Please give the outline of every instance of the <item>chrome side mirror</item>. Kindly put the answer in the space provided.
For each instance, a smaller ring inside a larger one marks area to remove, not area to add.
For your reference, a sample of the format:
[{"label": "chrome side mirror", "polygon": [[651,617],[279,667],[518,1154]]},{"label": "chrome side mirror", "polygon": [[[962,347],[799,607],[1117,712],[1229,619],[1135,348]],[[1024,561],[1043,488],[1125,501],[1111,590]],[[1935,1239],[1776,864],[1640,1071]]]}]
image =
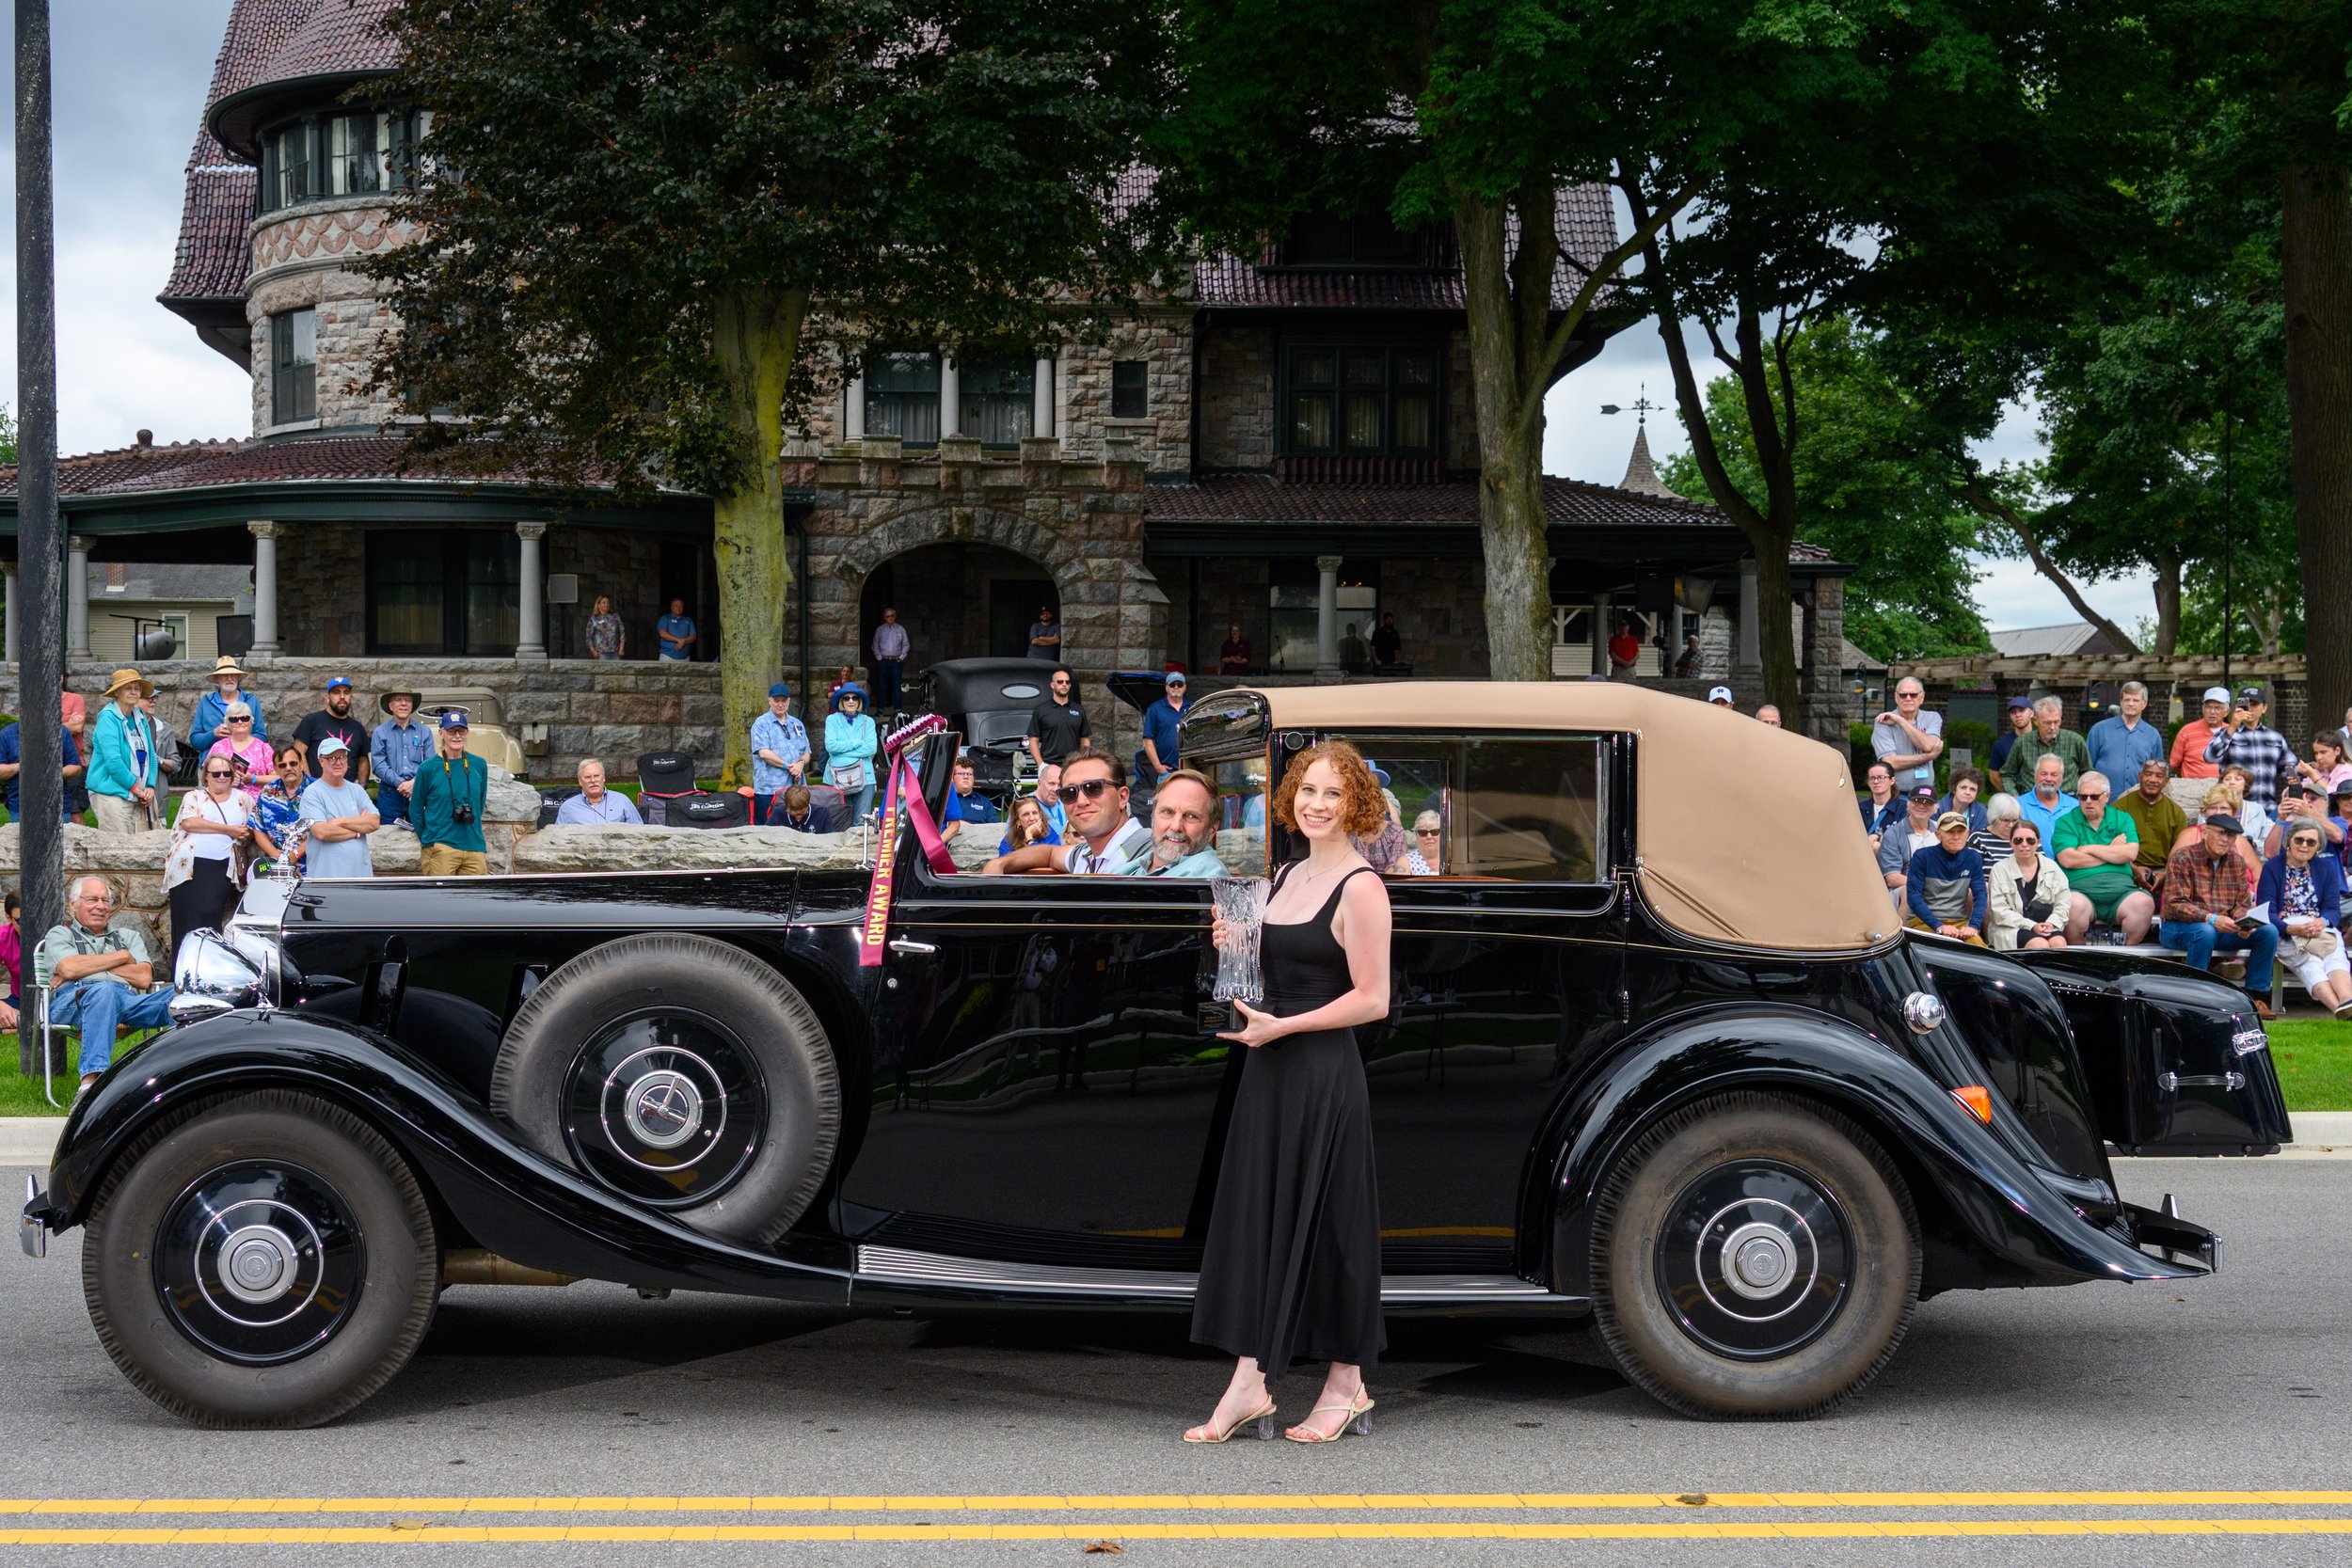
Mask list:
[{"label": "chrome side mirror", "polygon": [[173,976],[174,994],[167,1008],[175,1022],[185,1023],[236,1009],[263,1004],[265,983],[261,966],[215,930],[194,932],[181,947]]}]

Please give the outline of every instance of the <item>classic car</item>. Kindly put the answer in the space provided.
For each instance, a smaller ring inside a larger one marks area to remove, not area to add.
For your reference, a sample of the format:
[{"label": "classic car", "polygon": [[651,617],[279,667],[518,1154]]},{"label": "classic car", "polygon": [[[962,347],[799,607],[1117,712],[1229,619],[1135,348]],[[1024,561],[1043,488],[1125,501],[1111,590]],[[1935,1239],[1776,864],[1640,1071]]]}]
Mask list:
[{"label": "classic car", "polygon": [[[1183,1311],[1190,1302],[1240,1059],[1198,1021],[1216,974],[1206,881],[943,870],[902,809],[863,868],[307,882],[257,889],[225,937],[190,942],[179,966],[181,1023],[130,1053],[82,1100],[24,1214],[25,1246],[79,1225],[87,1309],[120,1370],[166,1408],[204,1425],[292,1425],[327,1420],[380,1388],[417,1349],[446,1284],[564,1284],[577,1277],[888,1310],[988,1307]],[[2119,1195],[2108,1150],[2264,1154],[2292,1136],[2262,1027],[2243,992],[2184,968],[2106,951],[2006,957],[1900,927],[1861,834],[1845,757],[1805,737],[1630,684],[1382,684],[1216,692],[1192,706],[1183,747],[1223,793],[1216,847],[1232,872],[1259,875],[1295,847],[1265,811],[1265,782],[1320,736],[1353,739],[1387,771],[1406,820],[1435,809],[1444,825],[1431,876],[1394,877],[1394,1008],[1362,1038],[1379,1165],[1386,1309],[1589,1325],[1631,1382],[1680,1413],[1804,1416],[1851,1398],[1893,1356],[1920,1301],[1947,1290],[2198,1278],[2218,1263],[2211,1231]],[[946,795],[955,736],[934,732],[902,752],[930,807]]]},{"label": "classic car", "polygon": [[928,709],[949,720],[975,767],[975,784],[980,792],[1002,803],[1018,788],[1034,783],[1038,769],[1024,745],[1031,710],[1046,698],[1048,682],[1057,665],[1039,659],[970,657],[929,664],[920,675]]}]

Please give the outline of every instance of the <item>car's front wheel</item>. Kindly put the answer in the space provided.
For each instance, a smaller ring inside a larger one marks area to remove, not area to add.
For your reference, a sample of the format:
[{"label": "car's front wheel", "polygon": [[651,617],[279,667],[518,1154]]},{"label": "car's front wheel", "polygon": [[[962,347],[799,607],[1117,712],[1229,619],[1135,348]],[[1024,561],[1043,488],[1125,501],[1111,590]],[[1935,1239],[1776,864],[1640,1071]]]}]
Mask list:
[{"label": "car's front wheel", "polygon": [[308,1427],[330,1420],[372,1396],[407,1362],[428,1331],[438,1289],[439,1257],[430,1205],[400,1153],[373,1129],[338,1105],[302,1093],[268,1090],[219,1101],[140,1138],[105,1178],[88,1222],[83,1255],[85,1300],[103,1346],[136,1388],[192,1424],[219,1428]]},{"label": "car's front wheel", "polygon": [[1800,1417],[1822,1412],[1856,1393],[1892,1358],[1917,1303],[1921,1255],[1915,1213],[1904,1180],[1874,1139],[1851,1119],[1820,1106],[1771,1094],[1719,1095],[1677,1112],[1645,1132],[1611,1171],[1597,1204],[1591,1256],[1597,1328],[1628,1379],[1671,1408],[1700,1417]]}]

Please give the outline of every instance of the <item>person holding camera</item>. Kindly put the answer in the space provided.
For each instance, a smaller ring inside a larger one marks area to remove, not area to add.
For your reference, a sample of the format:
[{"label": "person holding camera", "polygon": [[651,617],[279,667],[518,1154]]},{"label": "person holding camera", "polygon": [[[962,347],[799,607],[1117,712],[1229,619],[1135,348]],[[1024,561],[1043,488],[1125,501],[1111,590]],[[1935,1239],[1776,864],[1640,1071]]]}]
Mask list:
[{"label": "person holding camera", "polygon": [[2255,900],[2238,855],[2244,830],[2237,816],[2216,811],[2204,816],[2198,840],[2176,847],[2167,865],[2158,932],[2160,944],[2182,954],[2190,967],[2209,971],[2215,951],[2247,953],[2246,983],[2259,1017],[2272,1017],[2266,1003],[2280,930],[2266,919],[2248,918]]},{"label": "person holding camera", "polygon": [[437,751],[418,769],[409,799],[410,813],[421,843],[420,870],[423,876],[486,876],[486,846],[482,822],[488,781],[488,764],[474,761],[466,750],[469,728],[465,712],[453,708],[441,714],[437,733]]}]

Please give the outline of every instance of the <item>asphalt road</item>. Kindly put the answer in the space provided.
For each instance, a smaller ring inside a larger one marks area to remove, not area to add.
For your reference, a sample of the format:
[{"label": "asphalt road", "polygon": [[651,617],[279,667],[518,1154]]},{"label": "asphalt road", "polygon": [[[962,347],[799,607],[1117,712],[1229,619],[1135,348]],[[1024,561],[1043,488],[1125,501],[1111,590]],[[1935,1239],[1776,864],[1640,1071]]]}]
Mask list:
[{"label": "asphalt road", "polygon": [[[210,1433],[181,1428],[130,1389],[98,1347],[79,1301],[78,1232],[57,1240],[46,1262],[0,1258],[0,1428],[11,1438],[0,1528],[69,1531],[54,1545],[0,1533],[8,1562],[332,1563],[378,1555],[369,1539],[404,1540],[434,1561],[540,1565],[664,1561],[995,1564],[1080,1560],[1089,1542],[1115,1542],[1136,1562],[1196,1564],[1277,1553],[1294,1562],[2112,1563],[2161,1555],[2199,1563],[2339,1564],[2352,1558],[2352,1163],[2270,1161],[2118,1163],[2126,1195],[2152,1204],[2165,1190],[2226,1236],[2225,1275],[2184,1288],[2099,1286],[1940,1297],[1925,1305],[1892,1368],[1844,1413],[1804,1424],[1708,1424],[1669,1417],[1600,1365],[1586,1337],[1515,1324],[1393,1323],[1373,1435],[1316,1450],[1279,1442],[1185,1448],[1177,1433],[1210,1409],[1225,1369],[1185,1343],[1182,1318],[1001,1315],[875,1320],[711,1297],[644,1302],[618,1286],[451,1291],[421,1355],[384,1394],[335,1427],[300,1433]],[[1314,1385],[1297,1376],[1277,1390],[1287,1411],[1304,1412]],[[463,1533],[527,1527],[572,1540],[516,1541]],[[237,1512],[197,1512],[188,1499],[249,1499]]]}]

